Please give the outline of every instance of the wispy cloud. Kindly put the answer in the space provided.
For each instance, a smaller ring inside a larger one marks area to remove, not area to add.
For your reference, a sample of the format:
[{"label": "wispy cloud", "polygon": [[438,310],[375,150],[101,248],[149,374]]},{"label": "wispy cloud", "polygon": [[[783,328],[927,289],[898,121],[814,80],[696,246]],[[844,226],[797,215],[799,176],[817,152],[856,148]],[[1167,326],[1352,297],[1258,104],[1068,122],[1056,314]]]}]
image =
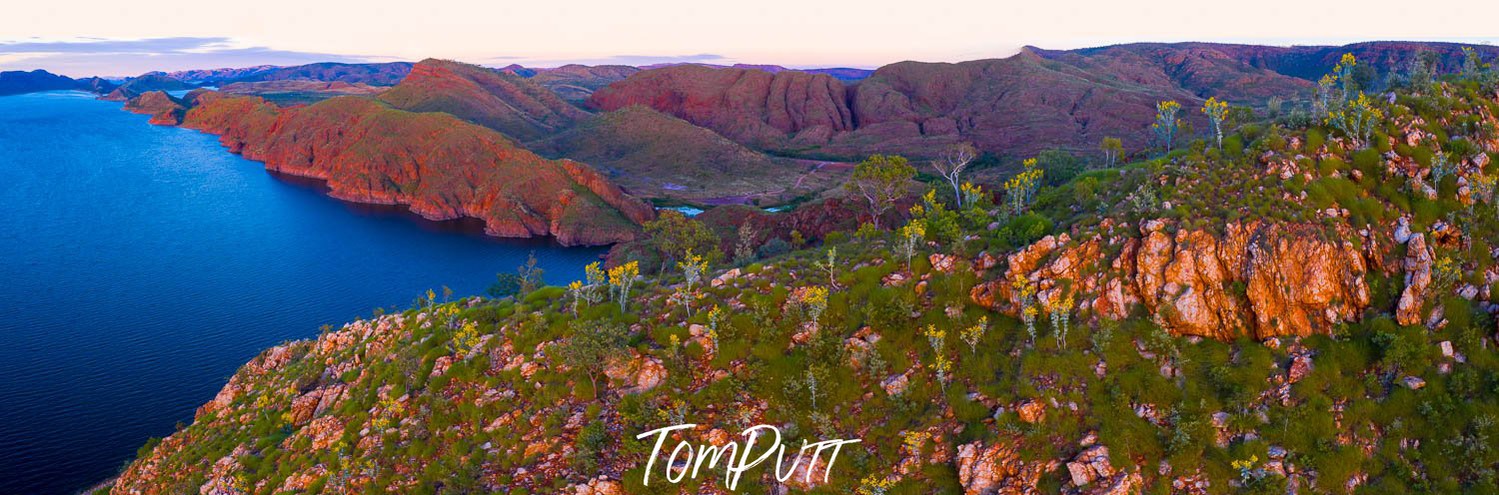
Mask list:
[{"label": "wispy cloud", "polygon": [[125,40],[116,39],[82,38],[63,40],[41,40],[37,39],[0,41],[0,69],[43,69],[73,76],[97,75],[106,76],[127,76],[158,70],[162,71],[265,65],[296,65],[317,62],[361,62],[382,60],[386,57],[321,53],[283,50],[243,43],[228,37],[169,37]]}]

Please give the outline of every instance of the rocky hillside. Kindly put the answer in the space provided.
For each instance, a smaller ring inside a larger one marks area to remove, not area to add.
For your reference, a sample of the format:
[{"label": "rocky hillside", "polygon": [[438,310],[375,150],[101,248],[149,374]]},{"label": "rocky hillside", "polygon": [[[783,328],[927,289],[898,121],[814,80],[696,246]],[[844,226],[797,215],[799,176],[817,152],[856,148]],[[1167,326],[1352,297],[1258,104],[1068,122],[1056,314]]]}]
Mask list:
[{"label": "rocky hillside", "polygon": [[[791,222],[798,212],[767,214],[736,207],[708,214],[721,237],[676,236],[719,258],[701,275],[693,257],[658,276],[637,279],[628,255],[569,288],[547,287],[506,299],[425,300],[401,314],[381,314],[268,350],[241,369],[189,425],[147,446],[107,490],[111,493],[727,493],[730,479],[721,465],[690,475],[691,459],[667,460],[642,433],[685,423],[665,444],[727,446],[753,425],[775,425],[789,442],[859,438],[834,460],[785,457],[780,478],[771,462],[747,471],[736,490],[751,493],[969,494],[1103,493],[1485,493],[1498,490],[1499,353],[1494,300],[1499,282],[1499,166],[1498,73],[1414,82],[1378,99],[1339,103],[1328,120],[1268,122],[1118,168],[1085,172],[1051,186],[1032,175],[968,196],[961,208],[941,183],[904,212],[900,229],[835,227],[787,239],[760,233]],[[225,97],[235,115],[280,112],[269,104]],[[1357,110],[1374,124],[1352,128],[1336,123]],[[680,252],[664,235],[643,248]],[[672,232],[695,230],[694,221],[676,218]],[[307,107],[355,105],[352,98]]]},{"label": "rocky hillside", "polygon": [[520,68],[511,70],[518,73],[523,71],[537,83],[547,88],[566,100],[575,104],[580,104],[588,99],[595,91],[640,71],[640,68],[618,65],[587,66],[571,64],[555,68],[529,69]]},{"label": "rocky hillside", "polygon": [[716,68],[698,65],[678,65],[641,72],[598,91],[589,99],[589,106],[606,111],[637,105],[644,105],[714,131],[736,141],[760,148],[784,148],[791,142],[823,142],[833,135],[851,130],[855,122],[846,102],[844,84],[830,76],[798,72],[773,73],[744,68]]},{"label": "rocky hillside", "polygon": [[706,129],[642,106],[631,106],[597,114],[581,121],[573,128],[530,145],[532,149],[545,156],[565,157],[594,165],[635,195],[648,198],[661,198],[711,204],[756,202],[771,206],[828,188],[829,176],[836,179],[835,167],[823,172],[816,162],[769,157]]},{"label": "rocky hillside", "polygon": [[[606,110],[640,103],[713,130],[753,148],[800,156],[859,159],[872,153],[896,153],[929,157],[954,141],[967,141],[995,155],[1020,157],[1053,147],[1091,154],[1104,137],[1119,137],[1131,151],[1154,145],[1148,129],[1158,101],[1175,100],[1192,109],[1211,96],[1239,105],[1263,107],[1271,97],[1293,102],[1310,97],[1316,79],[1329,71],[1346,52],[1364,62],[1356,75],[1365,87],[1383,87],[1391,73],[1402,71],[1424,53],[1430,53],[1440,70],[1454,71],[1464,60],[1459,44],[1382,42],[1333,47],[1278,47],[1195,43],[1126,45],[1059,51],[1027,47],[1013,57],[955,63],[902,62],[881,67],[866,78],[847,84],[813,74],[763,71],[748,67],[673,66],[645,71],[596,92],[588,104]],[[1200,127],[1207,121],[1192,111],[1182,117]],[[1478,46],[1481,55],[1492,58],[1499,49]]]},{"label": "rocky hillside", "polygon": [[414,112],[443,112],[491,128],[519,141],[528,141],[541,138],[570,128],[576,121],[586,116],[586,112],[566,102],[554,93],[533,81],[513,74],[461,63],[430,59],[418,63],[401,83],[379,95],[379,99],[396,108]]},{"label": "rocky hillside", "polygon": [[[265,163],[268,170],[327,181],[330,196],[361,203],[407,205],[413,212],[435,221],[468,217],[484,220],[488,234],[505,237],[553,237],[563,245],[600,245],[635,239],[641,224],[655,215],[649,206],[628,195],[589,166],[566,160],[545,160],[498,133],[442,113],[414,113],[393,109],[369,98],[338,97],[304,107],[281,108],[258,97],[239,97],[201,91],[188,95],[191,106],[182,119],[182,126],[215,134],[231,151]],[[153,108],[147,96],[133,101],[133,108]]]}]

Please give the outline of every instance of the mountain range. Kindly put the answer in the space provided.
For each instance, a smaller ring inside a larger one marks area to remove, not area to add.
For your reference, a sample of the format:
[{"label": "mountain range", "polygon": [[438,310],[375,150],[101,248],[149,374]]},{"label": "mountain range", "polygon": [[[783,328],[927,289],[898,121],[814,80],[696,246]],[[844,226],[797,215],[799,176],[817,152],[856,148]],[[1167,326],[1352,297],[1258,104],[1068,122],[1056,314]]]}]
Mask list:
[{"label": "mountain range", "polygon": [[[854,162],[874,153],[902,154],[920,161],[960,141],[974,144],[988,163],[1011,164],[1050,148],[1091,156],[1104,138],[1120,138],[1129,153],[1155,146],[1150,128],[1158,101],[1175,100],[1188,110],[1180,116],[1191,128],[1206,128],[1206,118],[1195,109],[1210,97],[1263,113],[1275,110],[1290,113],[1307,106],[1315,87],[1313,79],[1330,70],[1346,52],[1359,59],[1353,77],[1372,90],[1422,56],[1448,72],[1462,65],[1462,45],[1439,43],[1375,42],[1333,47],[1279,47],[1201,43],[1133,44],[1074,50],[1046,50],[1028,46],[1012,57],[953,63],[898,62],[870,71],[855,69],[792,70],[780,66],[676,64],[644,67],[571,65],[554,68],[509,67],[494,69],[445,60],[367,64],[323,63],[292,67],[262,67],[147,73],[114,87],[101,80],[78,80],[37,72],[0,73],[0,94],[40,90],[90,88],[110,99],[129,100],[153,91],[180,91],[199,86],[218,86],[235,95],[259,97],[277,106],[296,107],[335,97],[366,98],[378,103],[358,108],[423,113],[440,112],[485,128],[527,153],[588,164],[631,195],[650,200],[704,205],[738,203],[772,206],[822,196]],[[131,108],[153,114],[169,100],[155,97]],[[417,153],[429,151],[429,143],[405,143]],[[1475,47],[1486,58],[1499,53],[1494,47]],[[167,112],[191,116],[191,104]],[[182,120],[169,115],[155,119],[159,124]],[[503,229],[496,231],[536,233],[536,229]]]}]

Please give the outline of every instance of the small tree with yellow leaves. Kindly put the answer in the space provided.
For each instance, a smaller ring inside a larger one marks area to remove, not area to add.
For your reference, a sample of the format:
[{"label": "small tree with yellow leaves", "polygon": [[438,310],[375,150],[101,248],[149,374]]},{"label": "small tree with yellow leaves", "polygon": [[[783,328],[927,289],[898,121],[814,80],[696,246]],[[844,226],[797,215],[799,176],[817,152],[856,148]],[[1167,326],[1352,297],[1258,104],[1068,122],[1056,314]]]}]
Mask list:
[{"label": "small tree with yellow leaves", "polygon": [[1180,125],[1180,121],[1177,116],[1181,108],[1180,104],[1175,101],[1162,101],[1157,104],[1157,113],[1152,128],[1158,140],[1164,147],[1165,151],[1170,152],[1173,148],[1175,134]]},{"label": "small tree with yellow leaves", "polygon": [[1066,341],[1067,335],[1070,329],[1070,316],[1075,303],[1074,299],[1072,295],[1068,295],[1065,299],[1043,302],[1058,340],[1058,348],[1062,349],[1066,347]]},{"label": "small tree with yellow leaves", "polygon": [[689,317],[692,313],[691,303],[695,296],[695,287],[702,279],[708,268],[707,261],[700,256],[688,250],[683,260],[678,262],[677,267],[684,273],[684,281],[679,294]]},{"label": "small tree with yellow leaves", "polygon": [[929,324],[924,333],[933,349],[935,358],[933,368],[939,381],[945,389],[950,380],[950,374],[952,370],[952,362],[945,353],[945,338],[946,334],[945,330],[939,329],[934,325]]},{"label": "small tree with yellow leaves", "polygon": [[635,260],[608,270],[608,281],[613,297],[620,306],[621,311],[626,311],[628,302],[629,294],[634,282],[639,275],[639,264]]},{"label": "small tree with yellow leaves", "polygon": [[1341,131],[1345,136],[1362,145],[1367,145],[1376,125],[1383,117],[1383,113],[1368,96],[1360,92],[1357,98],[1350,102],[1341,109],[1330,113],[1325,122]]},{"label": "small tree with yellow leaves", "polygon": [[971,352],[976,354],[976,350],[977,346],[981,341],[987,329],[988,322],[986,316],[981,316],[977,323],[963,330],[961,334],[962,339],[970,348]]},{"label": "small tree with yellow leaves", "polygon": [[1038,312],[1034,299],[1035,293],[1034,287],[1024,275],[1017,273],[1011,280],[1011,286],[1019,305],[1019,314],[1027,329],[1030,344],[1034,344],[1036,337],[1034,322]]},{"label": "small tree with yellow leaves", "polygon": [[1038,168],[1036,158],[1030,158],[1023,161],[1023,170],[1004,183],[1005,195],[1005,200],[1008,207],[1008,213],[1012,216],[1019,216],[1027,211],[1044,174],[1043,170]]},{"label": "small tree with yellow leaves", "polygon": [[1104,162],[1105,168],[1113,168],[1117,163],[1123,152],[1123,147],[1122,140],[1116,137],[1106,137],[1102,139],[1100,147],[1104,155]]},{"label": "small tree with yellow leaves", "polygon": [[919,243],[925,238],[925,229],[924,222],[912,221],[900,229],[900,240],[896,247],[899,254],[907,259],[907,264],[909,270]]},{"label": "small tree with yellow leaves", "polygon": [[1223,133],[1223,125],[1227,117],[1228,111],[1228,102],[1219,100],[1215,97],[1211,97],[1205,102],[1201,111],[1208,116],[1216,140],[1217,148],[1222,149]]}]

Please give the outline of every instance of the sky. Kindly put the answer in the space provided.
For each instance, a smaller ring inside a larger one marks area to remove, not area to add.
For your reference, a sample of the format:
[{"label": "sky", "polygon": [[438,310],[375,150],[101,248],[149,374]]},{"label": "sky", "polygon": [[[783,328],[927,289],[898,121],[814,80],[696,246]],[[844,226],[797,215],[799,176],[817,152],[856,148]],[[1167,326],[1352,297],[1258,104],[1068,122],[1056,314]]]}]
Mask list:
[{"label": "sky", "polygon": [[1061,49],[1144,41],[1205,41],[1281,45],[1334,44],[1373,40],[1437,40],[1479,44],[1499,41],[1499,31],[1476,19],[1499,19],[1499,2],[1480,0],[1425,2],[1378,0],[1258,0],[1247,2],[1164,0],[1142,2],[1084,0],[970,1],[932,0],[610,0],[251,0],[247,2],[210,3],[152,0],[17,1],[0,9],[0,70],[43,69],[71,76],[127,76],[149,71],[299,64],[321,61],[413,61],[432,56],[498,67],[514,63],[542,68],[570,63],[641,65],[666,62],[759,63],[801,67],[873,67],[904,60],[946,62],[1010,56],[1025,45]]}]

